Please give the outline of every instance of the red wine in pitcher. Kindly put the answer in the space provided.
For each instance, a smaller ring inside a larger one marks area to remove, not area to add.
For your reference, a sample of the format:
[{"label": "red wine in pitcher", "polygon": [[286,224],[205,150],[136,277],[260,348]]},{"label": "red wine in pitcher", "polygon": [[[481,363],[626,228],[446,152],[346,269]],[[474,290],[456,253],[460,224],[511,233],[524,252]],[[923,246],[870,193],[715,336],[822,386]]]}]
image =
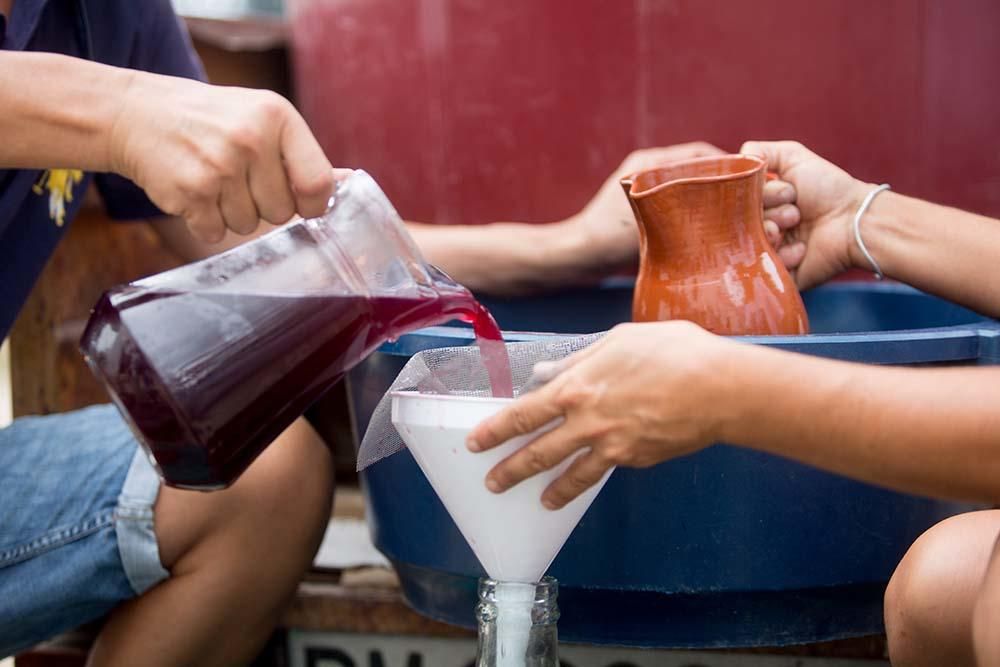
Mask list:
[{"label": "red wine in pitcher", "polygon": [[463,287],[424,297],[369,297],[338,294],[297,294],[231,293],[215,290],[188,292],[126,286],[105,294],[96,306],[80,344],[90,366],[104,382],[135,433],[155,459],[164,481],[173,486],[206,490],[230,485],[263,449],[339,379],[386,340],[420,327],[460,318],[473,324],[495,395],[512,396],[511,373],[500,331],[492,317]]}]

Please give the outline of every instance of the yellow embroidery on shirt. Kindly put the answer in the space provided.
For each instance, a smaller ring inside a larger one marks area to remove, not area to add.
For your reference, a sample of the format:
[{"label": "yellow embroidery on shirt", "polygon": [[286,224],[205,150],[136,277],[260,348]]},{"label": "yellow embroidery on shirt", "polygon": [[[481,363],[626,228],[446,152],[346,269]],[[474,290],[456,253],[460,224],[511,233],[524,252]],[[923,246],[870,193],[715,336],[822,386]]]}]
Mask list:
[{"label": "yellow embroidery on shirt", "polygon": [[65,219],[65,203],[73,201],[73,185],[82,182],[83,174],[82,170],[68,169],[51,169],[45,171],[32,188],[35,193],[41,195],[47,190],[49,195],[49,209],[50,217],[59,227],[63,226]]}]

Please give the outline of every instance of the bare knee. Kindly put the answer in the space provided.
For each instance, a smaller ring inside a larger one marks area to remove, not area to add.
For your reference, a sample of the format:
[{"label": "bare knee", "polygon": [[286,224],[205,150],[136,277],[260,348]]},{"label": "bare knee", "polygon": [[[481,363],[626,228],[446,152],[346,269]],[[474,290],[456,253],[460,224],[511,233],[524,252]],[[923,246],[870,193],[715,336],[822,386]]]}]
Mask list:
[{"label": "bare knee", "polygon": [[297,579],[310,564],[329,517],[333,488],[332,462],[328,449],[312,428],[300,419],[281,435],[228,490],[210,493],[189,492],[163,488],[156,507],[156,527],[162,563],[174,576],[183,575],[196,569],[217,568],[235,584],[243,574],[251,578],[259,590],[271,577],[279,587]]},{"label": "bare knee", "polygon": [[975,608],[973,620],[973,639],[978,667],[1000,667],[1000,628],[997,627],[1000,620],[1000,603],[997,599],[997,591],[992,591],[992,595],[985,589],[977,601]]},{"label": "bare knee", "polygon": [[884,610],[886,630],[892,663],[896,667],[947,664],[957,666],[974,664],[972,645],[972,617],[979,585],[988,561],[990,544],[1000,520],[997,516],[985,517],[988,513],[975,513],[950,518],[929,529],[911,546],[894,573],[885,594]]},{"label": "bare knee", "polygon": [[978,667],[1000,667],[1000,628],[997,627],[1000,622],[1000,540],[995,545],[991,561],[976,601],[973,617],[973,640]]}]

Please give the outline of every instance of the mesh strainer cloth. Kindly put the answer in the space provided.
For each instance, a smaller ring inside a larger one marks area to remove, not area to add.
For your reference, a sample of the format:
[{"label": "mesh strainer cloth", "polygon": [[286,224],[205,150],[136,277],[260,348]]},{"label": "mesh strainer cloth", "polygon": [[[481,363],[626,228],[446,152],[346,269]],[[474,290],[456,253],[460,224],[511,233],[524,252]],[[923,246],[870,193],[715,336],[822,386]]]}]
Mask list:
[{"label": "mesh strainer cloth", "polygon": [[[391,422],[391,393],[397,391],[418,391],[428,393],[486,396],[491,395],[488,375],[481,361],[478,347],[471,345],[462,347],[440,348],[425,350],[413,356],[401,371],[377,406],[369,423],[357,456],[358,471],[403,449],[405,445]],[[542,340],[507,344],[516,396],[531,376],[534,364],[544,361],[556,361],[597,341],[604,333],[570,337],[553,337]]]}]

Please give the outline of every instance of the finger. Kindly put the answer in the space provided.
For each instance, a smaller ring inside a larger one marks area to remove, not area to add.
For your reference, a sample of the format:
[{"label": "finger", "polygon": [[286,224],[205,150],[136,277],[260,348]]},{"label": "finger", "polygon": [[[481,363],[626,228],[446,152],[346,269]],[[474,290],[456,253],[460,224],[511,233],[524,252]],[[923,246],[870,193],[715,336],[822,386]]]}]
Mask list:
[{"label": "finger", "polygon": [[777,224],[771,220],[765,218],[764,223],[764,229],[765,235],[768,241],[773,247],[778,248],[782,239],[782,234]]},{"label": "finger", "polygon": [[682,147],[690,150],[693,157],[703,157],[707,156],[724,155],[728,152],[707,142],[701,141],[697,141],[686,144],[683,144]]},{"label": "finger", "polygon": [[706,142],[698,141],[667,146],[642,149],[633,152],[624,160],[619,171],[622,175],[625,175],[654,168],[668,163],[692,158],[727,154],[723,150]]},{"label": "finger", "polygon": [[567,424],[563,424],[533,440],[498,464],[487,474],[485,482],[488,489],[495,493],[504,492],[528,478],[558,465],[575,452],[586,446],[582,436]]},{"label": "finger", "polygon": [[739,152],[743,154],[760,156],[765,159],[769,170],[777,173],[780,177],[793,166],[794,162],[800,158],[804,152],[809,153],[799,142],[789,141],[765,142],[749,141],[744,143]]},{"label": "finger", "polygon": [[797,268],[801,263],[805,256],[806,246],[804,242],[796,242],[778,249],[778,254],[786,268],[791,269]]},{"label": "finger", "polygon": [[554,510],[560,509],[577,498],[581,494],[599,482],[613,465],[590,450],[580,456],[542,493],[542,503],[547,509]]},{"label": "finger", "polygon": [[355,170],[347,168],[333,168],[333,177],[334,181],[338,183],[345,180],[353,174]]},{"label": "finger", "polygon": [[488,450],[497,446],[516,436],[530,433],[563,415],[562,410],[555,399],[560,382],[556,381],[548,384],[536,391],[524,395],[499,412],[480,423],[471,431],[465,444],[469,450],[475,452]]},{"label": "finger", "polygon": [[296,203],[296,211],[304,217],[316,217],[324,213],[333,191],[334,181],[332,167],[304,120],[298,113],[292,110],[287,119],[281,135],[281,153]]},{"label": "finger", "polygon": [[183,216],[192,235],[205,242],[212,244],[220,242],[225,236],[226,226],[217,202],[212,202],[191,210]]},{"label": "finger", "polygon": [[275,143],[266,154],[266,158],[256,160],[249,171],[249,183],[250,193],[262,219],[273,224],[283,224],[292,218],[296,210],[295,200],[281,157],[280,148]]},{"label": "finger", "polygon": [[665,162],[683,160],[693,158],[720,155],[725,155],[726,151],[706,142],[698,141],[643,150],[647,159],[653,163],[651,166]]},{"label": "finger", "polygon": [[773,208],[766,208],[764,212],[764,218],[775,222],[781,230],[786,230],[792,228],[800,222],[801,216],[800,210],[793,204],[786,204]]},{"label": "finger", "polygon": [[585,359],[592,355],[601,348],[603,342],[607,339],[607,335],[584,348],[580,349],[561,359],[550,361],[543,361],[536,363],[533,367],[532,376],[536,381],[544,383],[552,381],[556,377]]},{"label": "finger", "polygon": [[763,189],[763,205],[765,209],[773,208],[786,204],[790,204],[796,201],[796,190],[792,184],[779,179],[766,182]]},{"label": "finger", "polygon": [[258,227],[260,220],[258,210],[250,191],[246,176],[241,176],[224,182],[220,198],[219,207],[225,226],[240,235],[249,235]]}]

